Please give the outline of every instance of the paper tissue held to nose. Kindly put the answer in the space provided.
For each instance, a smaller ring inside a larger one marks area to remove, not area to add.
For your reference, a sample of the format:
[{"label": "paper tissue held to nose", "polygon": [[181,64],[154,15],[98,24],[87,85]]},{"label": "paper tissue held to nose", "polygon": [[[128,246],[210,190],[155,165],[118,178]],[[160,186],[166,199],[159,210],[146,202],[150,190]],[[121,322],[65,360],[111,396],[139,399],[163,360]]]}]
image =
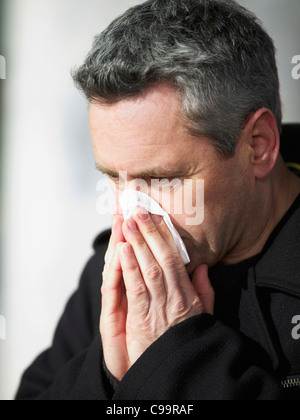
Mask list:
[{"label": "paper tissue held to nose", "polygon": [[162,209],[158,203],[149,196],[139,191],[133,190],[125,190],[121,196],[120,201],[120,205],[123,212],[124,221],[132,217],[134,211],[137,207],[141,207],[145,209],[150,213],[156,215],[162,216],[173,237],[175,243],[185,266],[190,262],[190,259],[187,250],[183,241],[179,234],[175,228],[168,214]]}]

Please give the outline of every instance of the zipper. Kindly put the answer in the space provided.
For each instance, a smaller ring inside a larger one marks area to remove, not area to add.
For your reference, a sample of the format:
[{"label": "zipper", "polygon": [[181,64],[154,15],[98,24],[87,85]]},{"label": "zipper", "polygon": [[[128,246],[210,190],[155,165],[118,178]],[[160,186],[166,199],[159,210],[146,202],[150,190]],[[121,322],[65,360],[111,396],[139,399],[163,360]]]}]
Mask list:
[{"label": "zipper", "polygon": [[289,378],[285,380],[282,381],[281,384],[284,389],[286,389],[300,387],[300,379],[299,377],[295,378],[297,377],[293,378]]}]

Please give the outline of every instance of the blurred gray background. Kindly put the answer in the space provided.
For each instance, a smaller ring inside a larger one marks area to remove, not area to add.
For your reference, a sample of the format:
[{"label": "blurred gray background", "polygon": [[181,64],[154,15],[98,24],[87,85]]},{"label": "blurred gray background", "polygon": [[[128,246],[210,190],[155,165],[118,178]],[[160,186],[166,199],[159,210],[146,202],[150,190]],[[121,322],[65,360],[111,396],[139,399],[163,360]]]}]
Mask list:
[{"label": "blurred gray background", "polygon": [[[96,203],[100,193],[95,190],[101,175],[95,171],[88,126],[88,108],[86,102],[73,86],[69,71],[76,65],[80,64],[90,47],[94,35],[104,29],[111,20],[131,6],[141,2],[132,0],[0,0],[0,54],[6,58],[7,80],[0,80],[1,186],[0,236],[1,242],[0,291],[0,314],[6,318],[6,340],[0,340],[0,399],[11,399],[14,395],[24,368],[42,351],[50,345],[55,326],[71,293],[76,289],[81,272],[87,260],[92,254],[91,244],[95,236],[110,225],[110,216],[99,216],[96,210]],[[277,48],[285,122],[300,122],[300,81],[292,78],[292,58],[300,53],[300,0],[239,0],[241,4],[256,12],[275,41]]]}]

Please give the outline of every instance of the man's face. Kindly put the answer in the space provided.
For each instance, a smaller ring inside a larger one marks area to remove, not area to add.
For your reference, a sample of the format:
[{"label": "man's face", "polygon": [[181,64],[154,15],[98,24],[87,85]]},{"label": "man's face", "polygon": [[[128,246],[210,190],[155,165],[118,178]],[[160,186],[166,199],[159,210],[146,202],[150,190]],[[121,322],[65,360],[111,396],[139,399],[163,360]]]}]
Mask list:
[{"label": "man's face", "polygon": [[[247,172],[247,159],[239,146],[235,156],[227,161],[222,159],[207,138],[196,138],[189,135],[183,125],[181,114],[181,103],[175,91],[167,86],[161,85],[143,96],[127,99],[112,105],[105,105],[93,102],[90,107],[90,127],[96,163],[103,171],[111,174],[111,184],[116,195],[125,188],[124,180],[118,176],[121,172],[127,172],[127,181],[131,181],[130,188],[140,185],[148,186],[147,190],[141,190],[156,200],[170,215],[171,219],[186,245],[192,262],[187,267],[189,274],[199,265],[204,263],[211,265],[226,258],[238,242],[243,228],[243,221],[246,217],[246,208],[251,181]],[[176,186],[170,189],[167,180],[159,189],[150,183],[156,178],[178,179]],[[199,180],[204,180],[204,220],[196,216],[202,215],[202,203],[203,183]],[[136,180],[143,178],[144,184]],[[194,216],[190,211],[194,207]]]}]

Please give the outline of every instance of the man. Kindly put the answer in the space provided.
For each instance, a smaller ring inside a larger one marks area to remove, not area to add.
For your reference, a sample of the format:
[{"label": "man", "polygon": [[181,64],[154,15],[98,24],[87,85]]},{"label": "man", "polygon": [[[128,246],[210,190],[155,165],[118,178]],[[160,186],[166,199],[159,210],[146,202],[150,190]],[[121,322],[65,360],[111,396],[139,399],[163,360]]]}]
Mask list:
[{"label": "man", "polygon": [[[126,180],[134,187],[143,179],[148,194],[162,205],[166,194],[162,183],[158,192],[153,186],[152,180],[177,180],[181,196],[193,203],[197,197],[197,180],[204,180],[204,222],[189,224],[185,206],[180,215],[170,210],[170,215],[187,248],[191,262],[184,266],[171,235],[162,218],[138,208],[130,220],[124,221],[119,207],[114,217],[111,236],[104,233],[95,242],[96,253],[85,269],[78,291],[72,298],[58,327],[52,348],[41,356],[25,374],[18,395],[20,399],[257,399],[300,398],[300,343],[295,334],[295,317],[300,314],[299,258],[300,180],[287,169],[280,154],[281,109],[278,77],[273,43],[252,14],[232,1],[210,0],[152,0],[131,9],[115,21],[97,38],[84,64],[74,74],[75,80],[90,102],[90,126],[97,167],[109,176],[116,196],[126,188]],[[169,198],[175,202],[176,187],[172,185]]]}]

